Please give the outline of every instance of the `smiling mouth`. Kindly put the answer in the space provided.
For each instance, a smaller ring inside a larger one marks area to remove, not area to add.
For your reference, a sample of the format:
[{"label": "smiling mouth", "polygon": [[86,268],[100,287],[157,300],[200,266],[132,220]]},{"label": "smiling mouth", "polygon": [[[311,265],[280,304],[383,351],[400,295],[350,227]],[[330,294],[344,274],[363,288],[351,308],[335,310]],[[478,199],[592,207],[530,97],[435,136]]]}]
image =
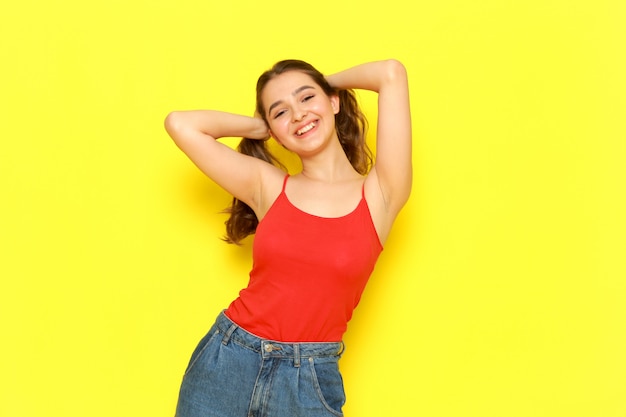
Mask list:
[{"label": "smiling mouth", "polygon": [[317,121],[313,121],[297,131],[296,132],[296,136],[301,136],[313,129],[317,125]]}]

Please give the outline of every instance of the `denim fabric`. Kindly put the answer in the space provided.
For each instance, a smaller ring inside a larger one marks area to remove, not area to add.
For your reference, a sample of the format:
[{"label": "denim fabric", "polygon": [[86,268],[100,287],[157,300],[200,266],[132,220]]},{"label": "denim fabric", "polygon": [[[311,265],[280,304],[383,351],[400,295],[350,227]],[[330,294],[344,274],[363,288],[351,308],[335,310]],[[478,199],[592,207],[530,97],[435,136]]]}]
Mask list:
[{"label": "denim fabric", "polygon": [[343,415],[341,410],[345,400],[343,381],[338,368],[338,361],[343,351],[343,343],[283,343],[261,339],[238,326],[221,312],[215,323],[194,351],[182,382],[176,413],[176,417],[335,417]]}]

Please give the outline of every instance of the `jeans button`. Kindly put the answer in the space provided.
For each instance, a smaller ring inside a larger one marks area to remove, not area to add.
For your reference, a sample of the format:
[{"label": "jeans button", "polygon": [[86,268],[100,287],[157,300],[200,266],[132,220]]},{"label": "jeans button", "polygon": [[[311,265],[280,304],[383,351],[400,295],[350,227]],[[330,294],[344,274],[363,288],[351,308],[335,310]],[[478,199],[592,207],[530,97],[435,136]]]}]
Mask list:
[{"label": "jeans button", "polygon": [[264,349],[267,352],[272,352],[273,348],[273,346],[272,345],[268,343],[269,344],[265,344]]}]

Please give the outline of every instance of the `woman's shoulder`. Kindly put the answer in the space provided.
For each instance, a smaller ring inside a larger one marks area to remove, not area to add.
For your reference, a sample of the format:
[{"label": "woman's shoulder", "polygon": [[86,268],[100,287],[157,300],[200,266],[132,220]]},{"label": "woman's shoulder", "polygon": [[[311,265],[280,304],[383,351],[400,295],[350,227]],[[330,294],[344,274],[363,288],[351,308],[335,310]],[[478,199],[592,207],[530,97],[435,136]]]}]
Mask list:
[{"label": "woman's shoulder", "polygon": [[255,213],[259,221],[262,219],[284,189],[284,187],[289,177],[288,173],[274,166],[269,167],[261,173],[262,177],[260,183],[258,206],[255,210]]}]

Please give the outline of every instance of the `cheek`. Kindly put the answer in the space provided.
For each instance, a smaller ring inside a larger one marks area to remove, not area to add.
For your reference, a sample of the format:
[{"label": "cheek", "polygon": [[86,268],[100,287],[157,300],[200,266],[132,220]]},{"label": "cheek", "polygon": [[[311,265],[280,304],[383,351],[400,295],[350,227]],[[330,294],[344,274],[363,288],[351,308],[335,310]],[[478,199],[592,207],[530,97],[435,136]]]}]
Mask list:
[{"label": "cheek", "polygon": [[282,144],[282,138],[286,135],[287,131],[285,125],[278,122],[273,121],[273,122],[268,123],[268,126],[272,137],[278,142]]},{"label": "cheek", "polygon": [[279,134],[283,133],[287,131],[289,127],[287,122],[286,122],[282,120],[287,118],[286,117],[278,120],[271,120],[268,124],[268,126],[270,130]]},{"label": "cheek", "polygon": [[336,114],[335,110],[331,101],[327,101],[329,102],[317,103],[315,105],[311,110],[312,111],[319,114],[324,114],[329,116],[332,115]]}]

